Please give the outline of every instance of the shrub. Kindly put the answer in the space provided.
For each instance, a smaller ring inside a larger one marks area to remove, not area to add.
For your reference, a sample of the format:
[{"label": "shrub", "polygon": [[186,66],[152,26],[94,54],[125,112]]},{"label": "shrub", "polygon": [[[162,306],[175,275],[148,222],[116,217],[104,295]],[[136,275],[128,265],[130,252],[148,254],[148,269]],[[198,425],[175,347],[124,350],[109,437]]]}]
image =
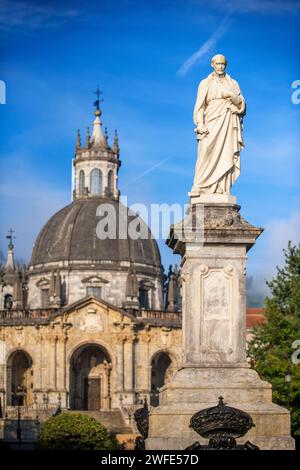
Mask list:
[{"label": "shrub", "polygon": [[55,450],[59,449],[74,450],[109,450],[116,449],[116,443],[115,439],[111,437],[104,426],[92,417],[81,413],[63,412],[60,414],[52,417],[43,424],[38,436],[37,449],[51,449]]}]

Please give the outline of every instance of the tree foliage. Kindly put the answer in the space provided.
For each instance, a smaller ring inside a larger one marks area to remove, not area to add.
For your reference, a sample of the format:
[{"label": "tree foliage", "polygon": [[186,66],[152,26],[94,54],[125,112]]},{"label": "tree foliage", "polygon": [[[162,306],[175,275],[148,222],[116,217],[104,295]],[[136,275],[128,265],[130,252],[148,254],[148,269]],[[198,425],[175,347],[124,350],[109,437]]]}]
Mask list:
[{"label": "tree foliage", "polygon": [[110,436],[104,426],[92,417],[81,413],[67,412],[63,412],[60,414],[52,417],[43,424],[38,436],[37,448],[55,450],[59,449],[72,450],[109,450],[116,449],[116,440]]},{"label": "tree foliage", "polygon": [[[295,346],[295,341],[300,339],[300,245],[294,247],[289,241],[288,248],[284,250],[285,264],[283,268],[277,267],[277,275],[267,284],[270,289],[270,296],[265,299],[265,308],[266,322],[255,326],[252,331],[253,335],[249,345],[249,354],[252,365],[257,371],[261,377],[271,383],[273,388],[273,401],[278,404],[290,409],[292,416],[292,429],[295,434],[300,435],[300,362],[300,356],[297,352],[300,348],[299,344]],[[289,371],[291,375],[291,383],[286,382],[285,375]]]}]

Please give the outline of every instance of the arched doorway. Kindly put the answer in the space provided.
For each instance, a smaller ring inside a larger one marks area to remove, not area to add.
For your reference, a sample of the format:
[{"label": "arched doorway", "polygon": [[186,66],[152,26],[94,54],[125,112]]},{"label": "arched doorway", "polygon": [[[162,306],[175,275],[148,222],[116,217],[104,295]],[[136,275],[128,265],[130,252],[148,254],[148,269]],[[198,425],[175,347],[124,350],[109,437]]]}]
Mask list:
[{"label": "arched doorway", "polygon": [[166,352],[163,351],[156,353],[151,362],[151,387],[150,404],[153,406],[159,406],[159,389],[170,380],[172,376],[175,371],[175,365],[172,361],[171,356]]},{"label": "arched doorway", "polygon": [[97,411],[110,409],[111,405],[110,376],[111,378],[111,360],[105,349],[98,345],[94,344],[89,344],[78,348],[72,355],[70,366],[70,405],[71,409]]},{"label": "arched doorway", "polygon": [[14,406],[20,405],[21,406],[27,406],[32,404],[33,375],[32,360],[30,356],[23,350],[17,350],[9,357],[7,365],[7,404]]}]

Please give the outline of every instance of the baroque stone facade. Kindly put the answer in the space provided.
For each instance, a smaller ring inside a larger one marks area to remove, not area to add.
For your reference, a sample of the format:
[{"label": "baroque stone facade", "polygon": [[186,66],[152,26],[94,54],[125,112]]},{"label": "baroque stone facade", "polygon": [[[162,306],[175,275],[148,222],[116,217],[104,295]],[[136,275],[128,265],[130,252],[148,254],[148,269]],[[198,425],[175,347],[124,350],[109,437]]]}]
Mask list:
[{"label": "baroque stone facade", "polygon": [[[44,419],[58,407],[102,413],[119,410],[122,414],[125,423],[130,424],[130,413],[145,399],[154,406],[158,404],[158,391],[181,364],[180,272],[177,268],[164,276],[159,249],[149,229],[141,219],[120,202],[120,193],[118,187],[118,171],[121,164],[116,131],[113,146],[109,147],[107,131],[103,134],[101,128],[101,111],[97,99],[92,136],[87,132],[86,145],[82,147],[79,131],[73,160],[74,176],[73,201],[50,218],[36,238],[28,270],[15,264],[11,231],[6,265],[1,269],[0,284],[0,393],[3,416],[15,419],[17,406],[22,407],[21,416],[33,419]],[[107,209],[111,218],[115,223],[108,237],[101,237],[100,228]],[[131,223],[147,236],[139,238],[131,237],[130,230]]]},{"label": "baroque stone facade", "polygon": [[[25,392],[22,402],[23,406],[41,405],[45,402],[56,407],[59,400],[63,408],[89,410],[108,410],[133,405],[146,397],[149,403],[157,399],[158,385],[162,387],[165,376],[180,365],[181,358],[180,343],[181,339],[180,314],[176,313],[142,310],[138,315],[123,310],[91,296],[62,309],[34,310],[21,311],[15,310],[1,312],[1,340],[0,344],[1,384],[1,398],[5,408],[16,404],[15,394],[20,386]],[[164,371],[164,355],[169,358]],[[160,358],[160,367],[155,367]]]}]

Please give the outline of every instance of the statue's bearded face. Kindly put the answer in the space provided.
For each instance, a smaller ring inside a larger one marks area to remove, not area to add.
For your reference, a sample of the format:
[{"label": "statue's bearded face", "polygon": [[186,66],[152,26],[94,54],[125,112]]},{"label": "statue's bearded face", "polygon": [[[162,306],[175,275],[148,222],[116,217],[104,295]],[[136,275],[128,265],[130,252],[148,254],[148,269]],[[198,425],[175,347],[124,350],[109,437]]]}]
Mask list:
[{"label": "statue's bearded face", "polygon": [[226,67],[226,59],[225,57],[220,55],[221,56],[216,56],[211,63],[212,66],[216,74],[217,73],[219,75],[223,75],[225,71]]}]

